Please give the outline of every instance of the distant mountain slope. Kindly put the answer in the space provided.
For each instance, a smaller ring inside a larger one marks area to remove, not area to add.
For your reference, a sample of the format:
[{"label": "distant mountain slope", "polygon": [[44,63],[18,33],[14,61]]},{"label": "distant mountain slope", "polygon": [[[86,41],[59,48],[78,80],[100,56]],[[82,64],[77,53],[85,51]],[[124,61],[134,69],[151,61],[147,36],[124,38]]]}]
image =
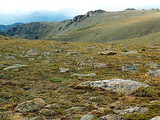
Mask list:
[{"label": "distant mountain slope", "polygon": [[97,10],[95,11],[91,11],[84,15],[79,15],[70,20],[67,20],[58,22],[54,22],[40,23],[40,22],[25,24],[13,27],[6,32],[6,35],[13,36],[17,34],[18,35],[23,38],[32,39],[44,39],[60,41],[84,42],[106,42],[131,38],[144,36],[149,34],[154,33],[160,32],[160,21],[159,23],[160,15],[160,11],[158,10],[129,10],[114,12],[107,12],[103,10]]},{"label": "distant mountain slope", "polygon": [[23,24],[24,23],[14,23],[16,24],[8,25],[0,25],[0,32],[6,31],[10,29],[11,28],[15,27],[15,26]]}]

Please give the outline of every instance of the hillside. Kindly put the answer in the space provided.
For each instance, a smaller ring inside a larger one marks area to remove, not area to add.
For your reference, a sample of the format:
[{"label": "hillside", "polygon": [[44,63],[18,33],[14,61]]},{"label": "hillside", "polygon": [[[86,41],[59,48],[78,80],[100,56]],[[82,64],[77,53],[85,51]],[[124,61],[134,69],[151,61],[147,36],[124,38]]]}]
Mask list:
[{"label": "hillside", "polygon": [[24,23],[15,23],[11,25],[0,25],[0,32],[3,32],[9,30],[11,28],[15,27],[15,26],[23,24]]},{"label": "hillside", "polygon": [[[139,44],[107,43],[89,43],[61,42],[42,40],[15,39],[12,37],[8,37],[0,36],[0,114],[0,120],[80,120],[104,120],[109,119],[120,120],[151,120],[158,119],[160,115],[160,81],[160,44],[157,44],[153,41],[146,44]],[[156,36],[158,33],[152,34]],[[142,36],[141,39],[145,39]]]},{"label": "hillside", "polygon": [[160,15],[159,17],[160,11],[158,10],[128,10],[113,12],[108,12],[101,10],[97,10],[95,11],[91,11],[87,13],[84,15],[79,15],[70,20],[60,21],[61,22],[56,22],[38,23],[40,22],[26,24],[14,27],[15,28],[9,29],[6,33],[6,35],[11,36],[18,35],[22,38],[31,39],[40,39],[53,40],[60,41],[81,42],[107,42],[117,40],[127,39],[129,38],[140,37],[154,33],[156,33],[160,32],[160,22],[159,24]]}]

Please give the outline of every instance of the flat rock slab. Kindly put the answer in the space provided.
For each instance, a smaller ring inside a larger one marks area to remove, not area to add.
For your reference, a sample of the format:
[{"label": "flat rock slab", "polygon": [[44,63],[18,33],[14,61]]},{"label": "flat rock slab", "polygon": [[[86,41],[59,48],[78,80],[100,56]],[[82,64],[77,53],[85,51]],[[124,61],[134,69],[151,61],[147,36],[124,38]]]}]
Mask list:
[{"label": "flat rock slab", "polygon": [[126,95],[132,94],[133,92],[137,90],[141,87],[145,87],[149,86],[149,85],[141,83],[141,82],[132,81],[132,80],[116,79],[109,79],[111,80],[107,80],[93,81],[89,81],[83,82],[77,85],[75,88],[91,88],[95,89],[98,88],[102,90],[112,91],[118,93],[122,93]]},{"label": "flat rock slab", "polygon": [[115,113],[123,115],[121,114],[127,114],[140,113],[146,113],[148,110],[148,108],[140,107],[135,107],[131,108],[123,110],[114,110]]},{"label": "flat rock slab", "polygon": [[113,114],[109,114],[106,116],[99,117],[101,118],[98,120],[125,120],[127,119],[118,115]]},{"label": "flat rock slab", "polygon": [[13,66],[9,66],[3,69],[4,70],[12,70],[17,68],[29,66],[27,65],[14,64]]},{"label": "flat rock slab", "polygon": [[40,98],[36,98],[36,99],[31,100],[21,103],[16,106],[15,110],[21,112],[30,112],[38,110],[44,107],[45,105],[45,101],[44,100]]},{"label": "flat rock slab", "polygon": [[95,73],[83,74],[74,73],[72,76],[85,77],[89,77],[96,76],[96,74]]}]

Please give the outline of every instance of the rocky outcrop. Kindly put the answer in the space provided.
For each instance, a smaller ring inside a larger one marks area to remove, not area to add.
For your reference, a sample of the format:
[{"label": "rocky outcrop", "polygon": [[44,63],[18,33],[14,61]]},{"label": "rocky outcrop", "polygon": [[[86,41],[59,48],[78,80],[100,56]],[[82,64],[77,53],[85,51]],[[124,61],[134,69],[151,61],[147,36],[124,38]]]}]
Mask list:
[{"label": "rocky outcrop", "polygon": [[96,88],[103,90],[112,91],[118,93],[122,93],[126,95],[132,94],[133,92],[137,90],[141,87],[146,87],[149,85],[138,82],[130,80],[118,79],[110,79],[112,80],[107,80],[93,81],[89,81],[83,82],[77,85],[75,88],[89,88],[98,89]]}]

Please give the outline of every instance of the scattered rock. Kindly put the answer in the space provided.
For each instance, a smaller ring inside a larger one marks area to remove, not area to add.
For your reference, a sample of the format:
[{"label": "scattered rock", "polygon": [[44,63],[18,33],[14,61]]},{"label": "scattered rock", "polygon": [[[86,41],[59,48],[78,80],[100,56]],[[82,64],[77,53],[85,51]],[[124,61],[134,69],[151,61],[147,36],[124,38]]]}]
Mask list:
[{"label": "scattered rock", "polygon": [[101,118],[98,120],[126,120],[126,118],[124,117],[122,117],[118,115],[113,114],[109,114],[106,116],[99,117]]},{"label": "scattered rock", "polygon": [[158,70],[153,70],[155,71],[151,70],[148,70],[150,71],[146,73],[145,76],[154,77],[158,77],[159,79],[160,75],[160,69]]},{"label": "scattered rock", "polygon": [[56,114],[56,112],[54,110],[50,109],[41,109],[40,111],[40,115],[41,114],[45,116],[51,116]]},{"label": "scattered rock", "polygon": [[85,66],[91,66],[95,67],[102,68],[106,66],[106,64],[99,63],[91,62],[87,62],[84,61],[80,62],[76,65]]},{"label": "scattered rock", "polygon": [[95,73],[83,74],[74,73],[72,76],[85,77],[89,77],[96,76],[96,74]]},{"label": "scattered rock", "polygon": [[29,65],[27,65],[15,64],[13,66],[9,66],[3,69],[4,70],[11,70],[16,69],[21,67],[25,67]]},{"label": "scattered rock", "polygon": [[39,116],[35,117],[33,117],[25,119],[23,120],[45,120],[43,117]]},{"label": "scattered rock", "polygon": [[94,116],[89,114],[85,115],[81,118],[79,119],[82,120],[92,120]]},{"label": "scattered rock", "polygon": [[71,69],[65,68],[61,68],[59,69],[61,73],[64,73],[69,71]]},{"label": "scattered rock", "polygon": [[159,65],[155,63],[146,63],[146,67],[154,68],[155,69],[159,69],[160,67],[160,65]]},{"label": "scattered rock", "polygon": [[43,52],[44,59],[45,58],[47,58],[54,55],[54,53],[52,52]]},{"label": "scattered rock", "polygon": [[104,52],[100,52],[97,54],[104,55],[116,55],[118,53],[114,51],[102,51]]},{"label": "scattered rock", "polygon": [[79,54],[79,52],[69,52],[66,54],[70,55]]},{"label": "scattered rock", "polygon": [[110,79],[112,80],[107,80],[93,81],[89,81],[83,82],[77,85],[75,88],[91,88],[95,89],[98,88],[102,90],[112,91],[118,93],[123,93],[127,95],[131,94],[135,91],[139,89],[139,88],[143,86],[143,87],[147,87],[149,85],[138,82],[130,80],[118,79]]},{"label": "scattered rock", "polygon": [[36,99],[31,100],[21,103],[16,106],[15,110],[21,112],[30,112],[38,110],[45,106],[45,101],[44,100],[40,98],[36,98]]},{"label": "scattered rock", "polygon": [[56,54],[57,53],[64,52],[64,49],[55,49]]},{"label": "scattered rock", "polygon": [[160,116],[157,116],[151,119],[149,120],[160,120]]},{"label": "scattered rock", "polygon": [[122,67],[122,71],[127,71],[136,72],[140,69],[139,68],[133,65],[126,65]]},{"label": "scattered rock", "polygon": [[131,108],[123,110],[114,110],[115,113],[120,114],[127,114],[140,113],[146,113],[148,110],[148,108],[140,107],[135,107]]}]

